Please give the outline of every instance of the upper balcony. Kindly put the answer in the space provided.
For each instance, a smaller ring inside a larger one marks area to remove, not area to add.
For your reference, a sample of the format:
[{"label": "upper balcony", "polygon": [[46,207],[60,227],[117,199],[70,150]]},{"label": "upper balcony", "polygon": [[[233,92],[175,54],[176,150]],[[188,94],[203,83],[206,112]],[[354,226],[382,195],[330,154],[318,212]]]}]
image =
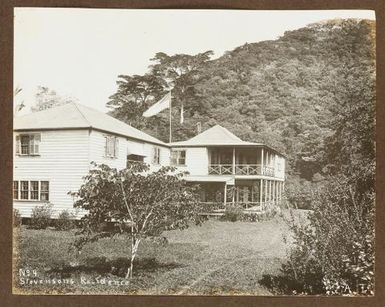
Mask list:
[{"label": "upper balcony", "polygon": [[262,147],[246,148],[232,147],[234,148],[224,147],[213,147],[208,149],[209,160],[208,169],[208,175],[225,175],[248,176],[263,176],[279,178],[283,179],[284,175],[284,159],[272,151]]}]

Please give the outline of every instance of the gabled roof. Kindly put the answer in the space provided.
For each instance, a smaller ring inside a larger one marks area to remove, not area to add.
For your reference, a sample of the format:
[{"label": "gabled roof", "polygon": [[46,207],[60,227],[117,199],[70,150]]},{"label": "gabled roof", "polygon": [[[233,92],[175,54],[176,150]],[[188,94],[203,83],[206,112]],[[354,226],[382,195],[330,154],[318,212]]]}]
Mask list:
[{"label": "gabled roof", "polygon": [[87,107],[77,103],[71,102],[66,104],[41,111],[21,116],[16,116],[14,119],[14,131],[27,130],[54,130],[90,128],[103,131],[114,134],[151,143],[167,146],[165,143],[135,128],[104,113]]},{"label": "gabled roof", "polygon": [[238,137],[225,128],[219,125],[216,125],[190,139],[185,141],[171,143],[170,146],[213,146],[264,146],[260,143],[247,142],[242,140]]}]

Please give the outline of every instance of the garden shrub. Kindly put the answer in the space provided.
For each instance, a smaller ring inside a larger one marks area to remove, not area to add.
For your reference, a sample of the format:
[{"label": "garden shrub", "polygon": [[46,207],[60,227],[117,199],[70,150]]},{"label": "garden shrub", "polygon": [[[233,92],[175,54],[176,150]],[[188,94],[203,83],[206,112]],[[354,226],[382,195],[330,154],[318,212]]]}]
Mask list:
[{"label": "garden shrub", "polygon": [[14,227],[18,227],[20,226],[22,222],[22,218],[20,213],[19,210],[15,209],[13,209],[13,223]]},{"label": "garden shrub", "polygon": [[51,206],[49,205],[43,205],[41,206],[37,206],[33,208],[29,225],[29,228],[36,229],[46,229],[50,224],[52,212]]},{"label": "garden shrub", "polygon": [[244,209],[238,206],[227,206],[225,210],[224,215],[222,215],[220,219],[223,221],[229,221],[233,222],[237,221],[242,220],[244,215],[243,210]]},{"label": "garden shrub", "polygon": [[357,295],[373,295],[374,281],[374,192],[369,190],[365,192],[359,190],[359,186],[342,178],[337,180],[332,180],[315,193],[313,211],[309,213],[306,223],[300,223],[293,218],[290,222],[294,240],[294,244],[288,254],[288,261],[281,267],[281,275],[269,278],[264,277],[263,282],[270,283],[270,286],[286,294],[296,293],[300,294]]},{"label": "garden shrub", "polygon": [[257,222],[262,220],[263,218],[262,214],[258,213],[250,213],[248,214],[244,214],[242,220],[242,221],[249,222]]},{"label": "garden shrub", "polygon": [[73,213],[71,213],[67,210],[63,210],[59,215],[57,219],[56,221],[55,219],[55,229],[60,231],[64,231],[72,229],[75,227],[75,223],[74,219],[75,217]]}]

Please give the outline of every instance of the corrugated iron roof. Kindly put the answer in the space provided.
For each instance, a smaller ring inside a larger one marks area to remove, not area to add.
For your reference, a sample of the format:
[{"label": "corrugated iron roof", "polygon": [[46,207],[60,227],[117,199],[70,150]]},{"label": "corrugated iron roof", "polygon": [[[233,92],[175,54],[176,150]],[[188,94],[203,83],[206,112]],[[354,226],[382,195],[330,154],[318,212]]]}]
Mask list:
[{"label": "corrugated iron roof", "polygon": [[45,110],[21,116],[16,116],[14,119],[14,130],[45,130],[66,129],[87,128],[91,128],[135,139],[166,146],[167,144],[131,126],[104,113],[77,103],[72,102]]}]

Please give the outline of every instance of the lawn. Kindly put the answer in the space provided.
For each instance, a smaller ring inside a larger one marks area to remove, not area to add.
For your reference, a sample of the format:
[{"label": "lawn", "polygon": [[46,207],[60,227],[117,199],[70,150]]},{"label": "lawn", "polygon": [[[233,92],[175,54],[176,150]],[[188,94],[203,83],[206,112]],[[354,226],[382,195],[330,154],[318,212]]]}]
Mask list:
[{"label": "lawn", "polygon": [[281,264],[285,258],[287,246],[282,238],[288,235],[288,228],[281,216],[277,216],[270,220],[257,222],[225,222],[217,220],[209,220],[201,226],[193,226],[185,230],[169,231],[163,234],[168,242],[148,240],[142,242],[134,269],[134,278],[128,282],[123,277],[129,262],[130,240],[125,236],[114,239],[104,239],[86,246],[80,254],[69,247],[75,238],[74,231],[38,230],[27,229],[24,225],[15,231],[15,276],[14,293],[32,292],[38,294],[82,293],[117,294],[183,294],[187,295],[202,294],[233,294],[272,295],[267,289],[259,284],[263,274],[278,274]]}]

